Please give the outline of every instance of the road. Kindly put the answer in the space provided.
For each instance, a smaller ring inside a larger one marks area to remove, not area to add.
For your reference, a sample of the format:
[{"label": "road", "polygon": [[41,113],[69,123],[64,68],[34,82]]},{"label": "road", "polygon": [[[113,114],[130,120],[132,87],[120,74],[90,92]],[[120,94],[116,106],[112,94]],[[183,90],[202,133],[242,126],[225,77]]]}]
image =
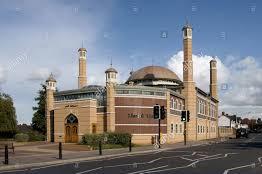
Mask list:
[{"label": "road", "polygon": [[142,174],[156,173],[165,174],[175,173],[182,174],[237,174],[262,174],[262,134],[251,134],[248,139],[244,138],[240,139],[231,139],[223,143],[195,146],[190,148],[159,151],[152,153],[107,158],[102,160],[84,161],[78,163],[49,166],[38,168],[34,168],[22,170],[3,172],[1,173],[18,174],[57,174],[59,173],[66,174]]}]

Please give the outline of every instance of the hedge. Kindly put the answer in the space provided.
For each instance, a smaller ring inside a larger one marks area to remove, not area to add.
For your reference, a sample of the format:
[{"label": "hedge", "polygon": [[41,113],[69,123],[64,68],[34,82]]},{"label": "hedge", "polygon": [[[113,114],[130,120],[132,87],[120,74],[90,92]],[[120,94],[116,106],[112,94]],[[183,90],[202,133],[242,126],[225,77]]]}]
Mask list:
[{"label": "hedge", "polygon": [[15,135],[15,140],[18,142],[28,142],[29,140],[29,136],[27,134],[21,133],[19,133]]},{"label": "hedge", "polygon": [[104,133],[102,134],[85,134],[82,138],[81,144],[84,144],[89,145],[94,147],[98,146],[100,140],[101,140],[103,144],[114,144],[123,146],[127,146],[129,145],[129,141],[131,137],[131,134],[127,133]]}]

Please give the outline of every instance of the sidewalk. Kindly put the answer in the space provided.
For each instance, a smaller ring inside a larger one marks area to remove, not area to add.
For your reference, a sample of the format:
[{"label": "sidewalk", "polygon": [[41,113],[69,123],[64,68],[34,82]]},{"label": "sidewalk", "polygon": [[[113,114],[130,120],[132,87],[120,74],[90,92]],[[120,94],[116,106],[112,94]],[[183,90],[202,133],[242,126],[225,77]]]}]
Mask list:
[{"label": "sidewalk", "polygon": [[[37,167],[52,165],[55,165],[71,163],[83,161],[113,157],[132,155],[144,153],[149,153],[167,150],[173,149],[186,148],[194,146],[197,146],[210,143],[221,142],[221,139],[212,139],[214,140],[196,141],[192,142],[188,142],[186,147],[183,142],[179,143],[171,144],[166,144],[161,146],[161,149],[155,149],[153,145],[137,147],[133,147],[131,152],[129,152],[128,148],[112,149],[107,149],[103,150],[103,155],[99,156],[98,150],[90,151],[73,151],[63,150],[63,159],[58,159],[58,150],[51,149],[41,148],[47,146],[56,145],[58,149],[58,144],[49,144],[34,146],[29,146],[17,147],[14,154],[9,152],[9,165],[0,164],[0,171],[6,170],[10,170],[26,168]],[[0,158],[4,161],[4,154],[1,150]]]}]

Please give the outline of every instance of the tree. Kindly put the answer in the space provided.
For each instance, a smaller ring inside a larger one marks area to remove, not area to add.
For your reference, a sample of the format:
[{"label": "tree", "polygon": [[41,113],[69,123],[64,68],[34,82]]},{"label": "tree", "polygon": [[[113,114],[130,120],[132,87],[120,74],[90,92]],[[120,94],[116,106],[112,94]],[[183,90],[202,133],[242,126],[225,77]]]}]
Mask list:
[{"label": "tree", "polygon": [[0,137],[7,138],[12,138],[16,132],[16,127],[17,123],[16,116],[16,112],[15,107],[14,107],[12,98],[7,94],[3,93],[0,93]]},{"label": "tree", "polygon": [[42,88],[38,91],[38,95],[35,99],[36,103],[37,101],[37,106],[33,107],[33,111],[35,111],[33,115],[32,122],[31,126],[32,126],[33,129],[43,134],[46,134],[46,121],[45,116],[46,96],[46,86],[42,84],[41,85]]}]

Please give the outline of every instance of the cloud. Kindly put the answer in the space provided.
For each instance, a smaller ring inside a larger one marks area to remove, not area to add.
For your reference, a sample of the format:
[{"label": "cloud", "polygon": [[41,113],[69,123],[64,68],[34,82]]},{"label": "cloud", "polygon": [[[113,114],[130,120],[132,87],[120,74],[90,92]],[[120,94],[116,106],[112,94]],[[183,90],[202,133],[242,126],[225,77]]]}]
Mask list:
[{"label": "cloud", "polygon": [[[210,71],[209,66],[210,68],[209,62],[213,59],[211,56],[205,55],[192,55],[193,61],[194,81],[196,82],[196,86],[207,92],[209,92],[209,77]],[[172,70],[178,75],[181,80],[183,80],[183,51],[179,51],[179,52],[171,57],[167,63],[168,67]],[[218,76],[218,82],[219,84],[228,82],[229,72],[228,68],[223,64],[219,58],[216,58],[217,62]]]},{"label": "cloud", "polygon": [[[105,28],[112,15],[112,10],[115,4],[111,1],[106,1],[98,3],[95,1],[72,2],[68,3],[63,1],[50,1],[52,0],[40,1],[29,0],[21,2],[15,1],[10,2],[4,1],[0,3],[2,9],[0,18],[1,24],[0,33],[4,33],[1,39],[7,41],[0,43],[0,59],[1,63],[0,70],[0,84],[4,83],[3,87],[3,91],[9,94],[13,97],[19,123],[25,122],[30,123],[32,116],[32,106],[35,105],[34,98],[37,92],[40,88],[40,83],[44,83],[48,75],[53,72],[58,82],[58,86],[59,90],[72,89],[77,87],[78,50],[83,40],[88,53],[92,53],[91,57],[97,62],[97,56],[102,58],[100,44],[96,41],[104,37]],[[101,78],[104,78],[104,73]]]},{"label": "cloud", "polygon": [[27,79],[27,80],[32,81],[45,81],[51,73],[53,74],[56,79],[58,79],[59,78],[61,73],[59,69],[55,69],[51,70],[48,68],[39,68],[34,70],[29,74],[29,75]]},{"label": "cloud", "polygon": [[[261,76],[262,72],[262,68],[258,62],[254,57],[248,56],[241,59],[237,58],[233,56],[229,56],[224,60],[224,64],[219,57],[216,58],[217,62],[218,76],[218,88],[220,104],[220,110],[226,111],[230,113],[237,113],[241,115],[248,115],[247,110],[251,118],[250,114],[257,117],[259,114],[261,117],[262,109],[262,98],[259,96],[262,96],[262,80]],[[209,62],[213,57],[206,55],[193,55],[194,80],[196,83],[196,85],[207,92],[209,92]],[[182,79],[182,73],[183,51],[179,51],[178,53],[174,55],[169,59],[167,63],[168,67],[172,70]]]}]

